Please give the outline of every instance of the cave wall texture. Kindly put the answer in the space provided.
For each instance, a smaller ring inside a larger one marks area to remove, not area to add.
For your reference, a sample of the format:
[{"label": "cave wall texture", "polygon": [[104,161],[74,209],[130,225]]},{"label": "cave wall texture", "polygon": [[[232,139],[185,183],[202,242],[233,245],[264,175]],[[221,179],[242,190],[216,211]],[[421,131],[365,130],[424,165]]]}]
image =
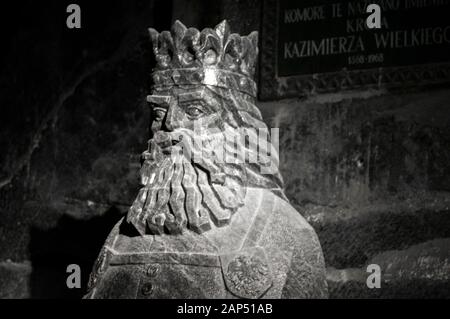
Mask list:
[{"label": "cave wall texture", "polygon": [[[102,244],[113,225],[126,211],[138,189],[139,157],[149,137],[149,113],[144,99],[148,92],[152,62],[147,27],[166,31],[175,19],[196,28],[212,27],[226,17],[229,21],[233,32],[246,33],[260,29],[261,1],[226,0],[214,1],[189,0],[155,1],[75,1],[82,7],[82,29],[69,31],[65,25],[67,1],[50,0],[43,2],[28,0],[15,5],[5,6],[6,17],[0,21],[2,38],[0,86],[0,298],[77,298],[83,295],[88,274]],[[268,126],[280,128],[280,160],[288,198],[315,228],[320,238],[327,265],[331,297],[449,297],[450,287],[450,87],[444,86],[392,91],[370,90],[320,95],[306,98],[258,102]],[[379,264],[387,278],[381,289],[367,290],[365,266],[371,263]],[[82,266],[83,288],[68,290],[65,283],[67,264]]]}]

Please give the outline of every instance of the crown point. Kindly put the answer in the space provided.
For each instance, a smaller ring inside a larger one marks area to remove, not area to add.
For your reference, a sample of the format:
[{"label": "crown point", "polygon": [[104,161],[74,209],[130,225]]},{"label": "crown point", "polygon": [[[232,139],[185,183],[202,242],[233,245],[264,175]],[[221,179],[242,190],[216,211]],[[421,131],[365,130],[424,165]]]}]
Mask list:
[{"label": "crown point", "polygon": [[223,20],[215,27],[215,31],[217,34],[222,40],[224,42],[226,41],[230,33],[230,28],[228,23],[227,20]]},{"label": "crown point", "polygon": [[149,28],[148,30],[150,37],[151,42],[153,47],[153,51],[156,53],[157,53],[158,43],[159,32],[156,32],[158,31],[152,28]]},{"label": "crown point", "polygon": [[148,28],[148,31],[152,40],[158,36],[159,34],[160,33],[156,30],[152,28]]},{"label": "crown point", "polygon": [[215,29],[216,33],[217,31],[221,31],[227,29],[229,29],[229,25],[226,19],[225,19],[220,22],[220,23],[216,25]]},{"label": "crown point", "polygon": [[178,20],[176,20],[173,25],[172,29],[174,33],[179,34],[184,34],[187,29],[187,28],[183,23]]},{"label": "crown point", "polygon": [[258,43],[258,32],[256,31],[252,31],[254,32],[251,32],[248,36],[249,39],[254,46],[257,47]]}]

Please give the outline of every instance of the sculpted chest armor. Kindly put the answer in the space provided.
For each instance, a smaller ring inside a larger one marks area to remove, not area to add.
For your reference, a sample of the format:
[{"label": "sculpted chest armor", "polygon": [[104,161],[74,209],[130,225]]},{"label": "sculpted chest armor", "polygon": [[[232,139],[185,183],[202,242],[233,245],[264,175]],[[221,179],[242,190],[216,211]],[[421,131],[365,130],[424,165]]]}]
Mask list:
[{"label": "sculpted chest armor", "polygon": [[326,298],[326,285],[322,252],[316,234],[303,218],[284,200],[266,190],[248,189],[245,204],[234,216],[229,226],[222,228],[215,228],[202,234],[189,231],[177,236],[161,235],[131,236],[123,233],[123,221],[118,223],[108,238],[91,275],[88,298]]}]

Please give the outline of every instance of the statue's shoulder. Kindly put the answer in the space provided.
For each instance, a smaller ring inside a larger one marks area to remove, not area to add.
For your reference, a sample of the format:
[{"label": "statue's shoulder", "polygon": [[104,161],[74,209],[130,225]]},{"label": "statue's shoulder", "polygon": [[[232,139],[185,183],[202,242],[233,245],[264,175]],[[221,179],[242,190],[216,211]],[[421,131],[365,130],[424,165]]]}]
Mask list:
[{"label": "statue's shoulder", "polygon": [[314,229],[307,221],[288,201],[268,190],[263,190],[262,195],[263,199],[257,210],[252,224],[246,237],[255,237],[247,240],[254,241],[254,245],[272,247],[277,250],[284,250],[291,251],[299,248],[310,248],[316,251],[321,251],[320,244],[316,233]]},{"label": "statue's shoulder", "polygon": [[310,237],[316,237],[316,233],[312,227],[300,213],[285,199],[273,192],[267,189],[250,189],[247,195],[246,204],[252,213],[247,214],[251,220],[246,236],[249,243],[246,245],[250,245],[251,243],[261,245],[260,241],[264,238],[270,238],[270,240],[277,242],[280,240],[287,242],[294,240],[297,242],[299,238]]},{"label": "statue's shoulder", "polygon": [[279,276],[286,279],[283,284],[275,283],[271,290],[266,294],[268,298],[305,298],[327,298],[327,287],[325,273],[325,265],[319,239],[314,229],[298,211],[286,200],[272,192],[264,190],[263,195],[264,200],[258,209],[252,226],[249,230],[244,246],[251,247],[261,247],[264,251],[271,266],[271,271],[275,277]]},{"label": "statue's shoulder", "polygon": [[314,228],[310,225],[303,215],[289,202],[283,198],[271,193],[271,195],[274,199],[274,204],[271,216],[272,225],[277,225],[279,230],[288,230],[295,233],[308,233],[314,236],[316,235]]}]

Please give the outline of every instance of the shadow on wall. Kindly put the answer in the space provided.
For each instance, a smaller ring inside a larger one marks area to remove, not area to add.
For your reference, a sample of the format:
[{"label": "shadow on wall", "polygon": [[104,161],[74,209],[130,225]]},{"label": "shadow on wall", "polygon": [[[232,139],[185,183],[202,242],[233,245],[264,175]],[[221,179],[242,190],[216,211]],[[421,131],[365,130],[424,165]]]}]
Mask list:
[{"label": "shadow on wall", "polygon": [[[111,207],[103,215],[86,220],[81,220],[65,215],[59,221],[56,227],[49,230],[41,230],[35,227],[30,229],[30,242],[29,246],[32,268],[30,279],[30,298],[82,298],[86,291],[89,275],[99,252],[106,238],[113,227],[123,215],[116,207]],[[71,264],[76,264],[80,266],[81,272],[81,289],[69,289],[66,284],[67,277],[71,274],[66,272],[67,266]]]}]

